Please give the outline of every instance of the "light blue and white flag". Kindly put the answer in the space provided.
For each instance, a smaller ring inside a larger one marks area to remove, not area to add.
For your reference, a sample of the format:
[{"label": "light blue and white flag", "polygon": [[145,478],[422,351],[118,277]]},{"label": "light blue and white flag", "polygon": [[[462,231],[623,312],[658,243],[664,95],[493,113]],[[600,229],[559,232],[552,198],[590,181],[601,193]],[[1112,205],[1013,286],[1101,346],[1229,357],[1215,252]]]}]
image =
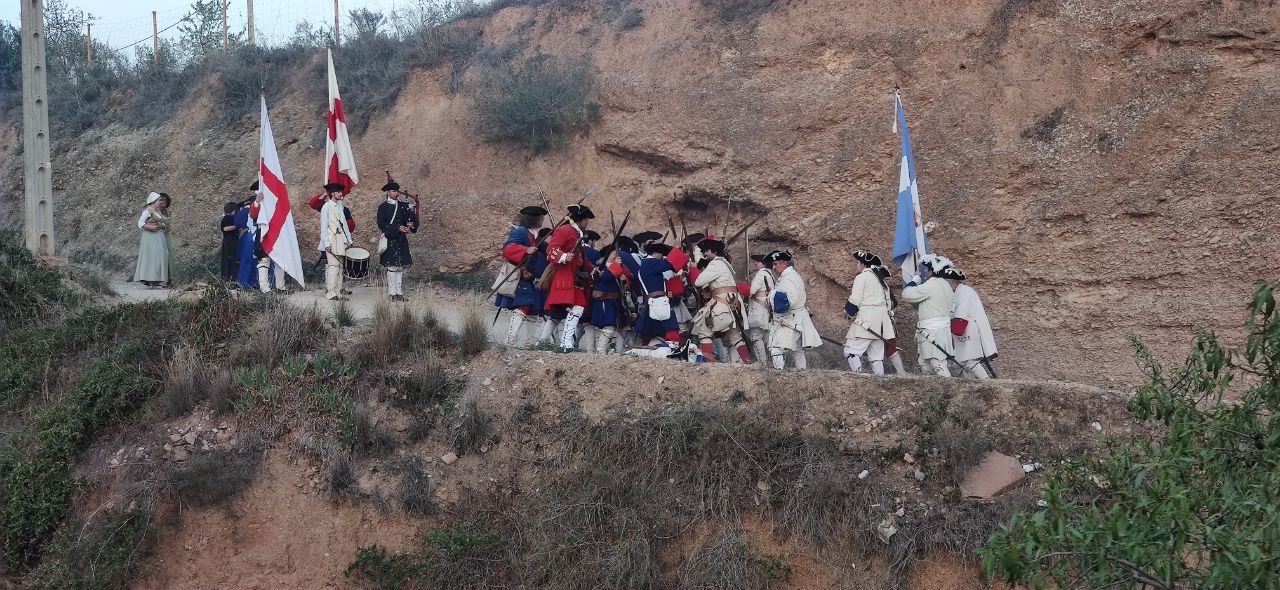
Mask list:
[{"label": "light blue and white flag", "polygon": [[898,91],[895,91],[895,102],[896,116],[894,126],[895,133],[901,133],[901,156],[894,244],[893,249],[893,260],[901,269],[905,281],[917,274],[919,261],[929,250],[925,235],[918,191],[917,177],[904,108]]}]

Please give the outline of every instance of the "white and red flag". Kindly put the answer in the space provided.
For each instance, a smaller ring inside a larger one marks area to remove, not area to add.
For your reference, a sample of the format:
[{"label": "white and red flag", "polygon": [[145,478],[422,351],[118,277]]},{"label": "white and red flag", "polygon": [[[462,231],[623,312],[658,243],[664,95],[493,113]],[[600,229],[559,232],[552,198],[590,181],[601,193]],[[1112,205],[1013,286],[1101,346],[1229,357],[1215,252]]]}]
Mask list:
[{"label": "white and red flag", "polygon": [[259,180],[259,186],[262,197],[258,220],[266,220],[266,230],[261,239],[262,246],[272,260],[301,285],[305,285],[301,257],[289,198],[276,148],[268,115],[265,97],[261,98]]},{"label": "white and red flag", "polygon": [[328,53],[328,97],[326,154],[324,178],[326,183],[339,183],[344,186],[343,195],[347,194],[359,181],[353,154],[349,138],[342,100],[341,101],[331,49]]}]

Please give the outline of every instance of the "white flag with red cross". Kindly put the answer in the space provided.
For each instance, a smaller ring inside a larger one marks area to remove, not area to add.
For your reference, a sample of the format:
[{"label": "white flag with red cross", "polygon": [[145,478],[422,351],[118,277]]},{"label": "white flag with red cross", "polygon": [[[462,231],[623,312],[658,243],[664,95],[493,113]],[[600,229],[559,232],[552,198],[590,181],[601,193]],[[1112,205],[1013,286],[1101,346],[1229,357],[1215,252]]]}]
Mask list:
[{"label": "white flag with red cross", "polygon": [[327,125],[325,169],[324,175],[325,183],[338,183],[343,185],[343,195],[349,193],[359,180],[349,138],[343,104],[340,96],[332,54],[331,50],[328,50],[328,108],[326,120]]},{"label": "white flag with red cross", "polygon": [[258,220],[266,220],[266,230],[262,237],[262,246],[272,260],[301,285],[305,284],[295,225],[288,195],[270,124],[265,97],[261,97],[259,180],[259,185],[262,196]]}]

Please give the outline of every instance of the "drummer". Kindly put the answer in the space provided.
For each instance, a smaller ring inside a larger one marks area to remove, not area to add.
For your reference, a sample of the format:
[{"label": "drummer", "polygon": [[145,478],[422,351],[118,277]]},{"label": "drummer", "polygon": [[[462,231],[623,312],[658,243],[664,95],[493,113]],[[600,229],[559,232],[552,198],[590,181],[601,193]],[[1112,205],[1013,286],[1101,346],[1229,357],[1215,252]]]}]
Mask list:
[{"label": "drummer", "polygon": [[331,301],[347,300],[343,293],[343,278],[347,248],[354,242],[349,228],[344,218],[343,185],[338,183],[330,183],[323,186],[326,193],[325,202],[321,209],[319,233],[320,237],[319,250],[325,253],[326,259],[326,298]]}]

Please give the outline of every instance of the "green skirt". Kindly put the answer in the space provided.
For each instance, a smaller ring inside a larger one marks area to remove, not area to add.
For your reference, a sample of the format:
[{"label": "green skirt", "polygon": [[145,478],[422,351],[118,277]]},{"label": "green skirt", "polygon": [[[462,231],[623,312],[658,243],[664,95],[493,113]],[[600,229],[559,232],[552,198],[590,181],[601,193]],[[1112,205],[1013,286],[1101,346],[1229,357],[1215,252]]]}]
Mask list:
[{"label": "green skirt", "polygon": [[169,241],[166,232],[160,231],[155,232],[143,231],[140,243],[138,259],[134,277],[134,281],[149,281],[167,283],[173,281],[173,259]]}]

